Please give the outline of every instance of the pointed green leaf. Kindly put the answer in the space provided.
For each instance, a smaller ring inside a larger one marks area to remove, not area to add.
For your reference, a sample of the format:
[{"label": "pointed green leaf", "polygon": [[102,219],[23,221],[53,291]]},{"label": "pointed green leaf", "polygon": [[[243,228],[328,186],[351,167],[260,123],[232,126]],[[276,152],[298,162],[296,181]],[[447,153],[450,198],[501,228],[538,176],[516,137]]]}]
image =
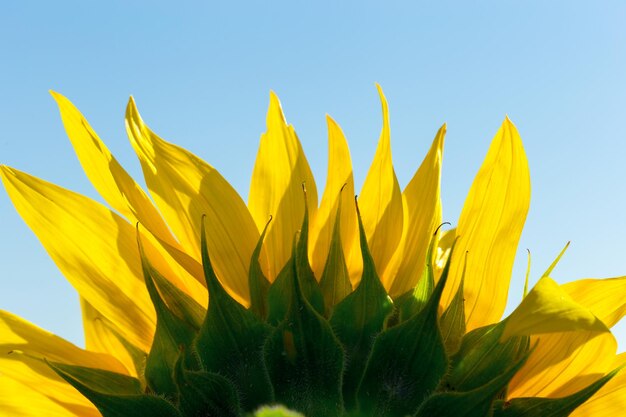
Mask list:
[{"label": "pointed green leaf", "polygon": [[[298,259],[296,262],[296,267],[302,292],[304,296],[314,309],[320,314],[324,315],[324,299],[319,285],[309,264],[308,257],[308,229],[309,221],[306,196],[305,194],[305,208],[302,226],[299,237],[296,238],[296,244],[292,251],[292,259]],[[290,298],[293,293],[291,274],[289,270],[288,262],[278,275],[270,287],[268,293],[268,306],[269,310],[268,321],[271,325],[276,325],[281,322],[285,318],[292,300]]]},{"label": "pointed green leaf", "polygon": [[292,265],[295,254],[292,250],[292,256],[288,262],[279,273],[274,281],[271,285],[268,291],[268,317],[267,322],[274,326],[275,326],[284,320],[287,314],[291,300],[292,291],[291,286],[291,277],[293,265]]},{"label": "pointed green leaf", "polygon": [[234,386],[225,378],[219,374],[202,371],[190,371],[184,368],[183,354],[181,354],[176,364],[174,375],[179,391],[179,407],[185,416],[203,416],[238,417],[242,415],[242,411],[239,404],[239,398]]},{"label": "pointed green leaf", "polygon": [[486,384],[469,391],[463,392],[446,392],[436,393],[427,399],[420,407],[414,417],[483,417],[491,415],[493,404],[497,397],[503,390],[524,363],[527,357],[525,357],[501,374],[495,375],[493,379]]},{"label": "pointed green leaf", "polygon": [[[464,288],[465,269],[465,265],[458,289],[451,303],[441,316],[440,321],[440,327],[446,351],[450,355],[454,353],[459,349],[462,339],[466,332],[465,317]],[[467,261],[467,252],[464,257]]]},{"label": "pointed green leaf", "polygon": [[448,360],[438,324],[438,308],[442,292],[448,277],[450,262],[448,261],[440,279],[425,307],[417,314],[406,321],[378,335],[374,343],[371,355],[358,390],[357,398],[362,416],[399,417],[414,413],[427,396],[438,386],[448,367]]},{"label": "pointed green leaf", "polygon": [[212,267],[207,247],[203,220],[201,234],[201,248],[203,265],[209,293],[209,305],[205,320],[195,340],[196,351],[206,371],[219,374],[233,382],[240,395],[243,409],[249,411],[262,404],[270,403],[273,399],[272,388],[263,362],[262,349],[265,340],[270,331],[270,327],[264,323],[251,311],[242,306],[228,294],[219,281]]},{"label": "pointed green leaf", "polygon": [[296,248],[296,271],[298,279],[298,284],[300,285],[302,293],[313,308],[321,315],[325,313],[324,300],[319,284],[316,279],[313,271],[310,265],[308,255],[308,248],[309,220],[308,205],[306,195],[306,191],[303,184],[305,208],[303,222]]},{"label": "pointed green leaf", "polygon": [[177,316],[184,321],[195,330],[199,329],[203,321],[206,314],[206,310],[192,298],[182,291],[159,273],[154,273],[152,277],[158,289],[159,293],[170,310]]},{"label": "pointed green leaf", "polygon": [[433,292],[435,287],[435,283],[433,263],[433,253],[440,225],[431,238],[427,251],[426,260],[426,266],[419,281],[413,289],[398,297],[395,304],[398,311],[398,322],[402,323],[422,310],[427,303]]},{"label": "pointed green leaf", "polygon": [[331,240],[328,254],[320,282],[320,286],[324,299],[326,307],[326,315],[330,316],[334,307],[347,296],[352,292],[352,288],[346,263],[341,240],[340,230],[341,203],[342,199],[339,197],[337,211],[333,227]]},{"label": "pointed green leaf", "polygon": [[262,270],[259,260],[265,236],[269,225],[272,220],[271,215],[270,218],[266,224],[254,250],[251,259],[249,271],[249,287],[251,303],[249,309],[262,319],[266,319],[268,312],[268,305],[267,296],[270,285]]},{"label": "pointed green leaf", "polygon": [[393,309],[393,304],[381,282],[377,274],[372,256],[369,251],[365,234],[360,215],[357,210],[361,249],[363,261],[363,273],[356,290],[349,295],[335,307],[330,323],[338,338],[344,346],[346,353],[346,366],[343,383],[343,393],[347,408],[353,408],[356,400],[356,392],[360,381],[375,338],[383,329],[385,321]]},{"label": "pointed green leaf", "polygon": [[610,380],[621,369],[619,368],[599,379],[585,388],[569,396],[560,398],[543,398],[539,397],[517,398],[507,401],[497,401],[494,409],[493,417],[533,417],[537,416],[546,417],[567,417],[578,407],[590,398]]},{"label": "pointed green leaf", "polygon": [[286,317],[272,333],[267,340],[264,351],[265,359],[275,393],[277,401],[308,416],[321,416],[328,417],[341,416],[343,412],[343,402],[341,392],[341,385],[344,360],[344,353],[328,322],[315,310],[304,296],[297,273],[298,253],[295,258],[291,258],[284,271],[286,277],[291,280],[292,293],[290,297],[291,302]]},{"label": "pointed green leaf", "polygon": [[80,392],[84,396],[92,402],[104,417],[150,416],[155,417],[183,417],[177,409],[169,402],[163,398],[152,395],[143,394],[138,380],[128,376],[117,374],[107,371],[49,362],[50,367],[61,377]]},{"label": "pointed green leaf", "polygon": [[523,339],[519,337],[513,337],[504,342],[500,342],[501,336],[506,324],[503,322],[475,329],[463,337],[459,350],[452,356],[450,370],[445,382],[447,389],[458,391],[469,391],[486,384],[496,376],[502,373],[524,353],[523,347],[528,346],[523,344]]},{"label": "pointed green leaf", "polygon": [[145,376],[148,386],[156,393],[166,395],[171,398],[175,398],[177,394],[176,386],[173,380],[173,370],[181,345],[190,346],[195,335],[194,329],[185,321],[176,316],[166,305],[155,285],[154,280],[156,276],[161,281],[165,280],[149,263],[146,257],[138,234],[137,236],[145,283],[156,311],[157,323],[152,346],[146,361]]}]

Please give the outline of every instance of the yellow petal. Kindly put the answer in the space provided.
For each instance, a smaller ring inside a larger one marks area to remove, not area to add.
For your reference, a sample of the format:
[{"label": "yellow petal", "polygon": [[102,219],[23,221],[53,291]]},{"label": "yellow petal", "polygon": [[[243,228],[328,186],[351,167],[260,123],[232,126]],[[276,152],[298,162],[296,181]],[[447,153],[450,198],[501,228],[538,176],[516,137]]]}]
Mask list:
[{"label": "yellow petal", "polygon": [[98,136],[78,109],[65,97],[60,94],[50,91],[58,105],[64,126],[79,160],[86,174],[98,192],[112,208],[124,216],[132,223],[140,222],[153,233],[170,244],[177,244],[164,221],[148,197],[140,187],[121,166]]},{"label": "yellow petal", "polygon": [[17,381],[4,375],[0,375],[0,415],[14,417],[100,417],[101,415],[92,404],[91,409],[87,406],[80,407],[76,405],[65,407],[54,400],[36,391],[33,387],[45,382],[45,380],[37,379],[33,380],[33,385],[24,384]]},{"label": "yellow petal", "polygon": [[287,124],[277,96],[271,91],[269,107],[266,120],[267,130],[262,136],[253,171],[249,193],[248,206],[258,230],[263,230],[270,216],[274,217],[268,228],[264,243],[268,255],[269,265],[265,275],[272,281],[290,257],[292,245],[295,234],[301,227],[305,208],[302,186],[303,182],[306,187],[310,224],[314,223],[317,206],[317,191],[313,176],[293,126]]},{"label": "yellow petal", "polygon": [[446,231],[439,231],[440,236],[437,245],[436,253],[434,255],[434,274],[437,281],[440,277],[444,269],[451,252],[452,245],[453,245],[456,239],[456,228],[453,228]]},{"label": "yellow petal", "polygon": [[387,102],[381,87],[377,85],[382,105],[383,119],[383,125],[375,156],[364,182],[359,198],[359,207],[370,250],[378,273],[385,287],[389,289],[391,282],[391,277],[384,275],[388,264],[400,241],[403,228],[403,212],[402,195],[392,163],[389,118]]},{"label": "yellow petal", "polygon": [[588,331],[569,332],[549,334],[531,337],[531,346],[537,345],[524,365],[514,377],[509,386],[508,398],[535,396],[548,397],[563,397],[574,393],[584,388],[608,372],[614,369],[613,364],[617,346],[614,336],[610,333],[600,333]]},{"label": "yellow petal", "polygon": [[460,238],[452,260],[448,283],[442,298],[442,306],[447,306],[451,301],[460,282],[463,271],[465,254],[467,252],[467,271],[464,285],[466,318],[468,331],[481,326],[499,321],[504,311],[507,299],[510,277],[517,247],[530,202],[530,185],[528,164],[519,134],[511,121],[507,117],[493,140],[484,162],[475,178],[461,213],[456,233]]},{"label": "yellow petal", "polygon": [[608,279],[589,279],[579,280],[562,285],[563,290],[577,302],[590,310],[609,327],[614,326],[626,313],[626,277],[619,277]]},{"label": "yellow petal", "polygon": [[142,350],[150,349],[155,326],[155,313],[143,281],[136,241],[136,229],[119,216],[95,201],[6,166],[1,166],[0,171],[4,185],[18,212],[37,236],[58,267],[82,297],[114,323],[125,339]]},{"label": "yellow petal", "polygon": [[321,277],[329,251],[338,204],[341,198],[342,206],[340,224],[340,233],[344,255],[352,283],[358,283],[362,272],[362,260],[359,247],[357,218],[354,200],[354,186],[352,166],[348,145],[340,126],[328,115],[327,118],[329,140],[329,158],[326,184],[317,215],[311,230],[311,246],[312,250],[311,265],[316,277]]},{"label": "yellow petal", "polygon": [[429,243],[432,235],[441,222],[440,180],[443,148],[446,127],[444,124],[438,131],[429,151],[419,168],[403,192],[404,223],[401,241],[384,275],[394,277],[389,293],[393,297],[404,293],[414,287],[421,276],[426,264],[426,255]]},{"label": "yellow petal", "polygon": [[259,233],[242,199],[217,170],[191,153],[160,138],[145,125],[138,112],[132,97],[127,107],[126,120],[127,131],[140,160],[149,190],[164,217],[186,251],[196,259],[200,259],[200,225],[202,216],[206,214],[207,241],[215,270],[225,287],[245,300],[249,299],[247,279],[251,256],[259,237]]},{"label": "yellow petal", "polygon": [[505,328],[502,335],[502,340],[512,336],[521,336],[537,334],[585,330],[597,332],[608,332],[606,325],[592,313],[592,311],[573,300],[555,281],[548,277],[542,277],[506,320]]},{"label": "yellow petal", "polygon": [[[622,415],[626,407],[626,371],[623,369],[597,392],[594,396],[579,407],[570,415],[573,417],[613,417]],[[625,365],[626,363],[626,352],[616,356],[613,362],[612,369]]]},{"label": "yellow petal", "polygon": [[85,300],[81,298],[81,307],[83,319],[83,326],[85,337],[85,346],[87,350],[106,354],[119,360],[125,368],[129,375],[137,377],[140,373],[136,368],[132,357],[113,330],[115,326]]},{"label": "yellow petal", "polygon": [[[126,369],[118,360],[106,354],[91,352],[81,349],[57,336],[43,330],[10,313],[0,310],[0,378],[6,376],[51,399],[65,408],[74,412],[67,415],[99,415],[91,413],[83,413],[77,411],[94,409],[90,402],[62,379],[41,359],[45,359],[63,363],[101,369],[126,374]],[[0,388],[4,388],[4,384],[0,382]]]}]

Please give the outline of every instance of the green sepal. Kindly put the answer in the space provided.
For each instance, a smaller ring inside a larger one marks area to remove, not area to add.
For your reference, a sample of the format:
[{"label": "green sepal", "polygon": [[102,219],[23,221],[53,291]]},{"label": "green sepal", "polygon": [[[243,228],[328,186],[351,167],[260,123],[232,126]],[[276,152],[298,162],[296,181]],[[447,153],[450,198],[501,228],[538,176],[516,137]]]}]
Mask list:
[{"label": "green sepal", "polygon": [[469,391],[461,392],[438,392],[429,397],[420,407],[414,417],[480,417],[491,416],[494,402],[520,368],[525,363],[528,356],[527,355],[502,373],[497,375],[490,381],[486,384]]},{"label": "green sepal", "polygon": [[342,374],[344,363],[344,352],[326,319],[317,312],[303,294],[297,273],[298,252],[288,262],[283,272],[290,281],[292,293],[289,298],[291,302],[286,317],[270,335],[265,345],[264,355],[277,401],[284,404],[309,416],[321,416],[328,417],[341,416],[343,412],[343,401],[341,392]]},{"label": "green sepal", "polygon": [[303,415],[297,412],[288,409],[280,405],[275,405],[273,406],[265,406],[256,411],[252,417],[304,417]]},{"label": "green sepal", "polygon": [[[292,253],[292,258],[295,262],[298,277],[302,293],[307,300],[316,311],[323,316],[324,312],[324,299],[319,285],[310,266],[308,259],[308,232],[309,218],[307,205],[306,192],[305,195],[305,208],[303,221],[300,233]],[[288,313],[289,307],[292,302],[290,298],[293,293],[292,284],[291,273],[287,264],[280,272],[268,290],[268,306],[269,310],[268,321],[271,325],[277,325],[284,320]]]},{"label": "green sepal", "polygon": [[426,256],[426,266],[416,286],[411,290],[403,294],[395,300],[395,304],[397,311],[397,316],[398,323],[403,322],[421,311],[425,307],[435,288],[435,281],[433,263],[432,265],[433,253],[439,228],[437,228],[430,241]]},{"label": "green sepal", "polygon": [[306,191],[303,184],[305,208],[303,221],[296,247],[295,258],[296,271],[298,283],[300,285],[302,293],[310,304],[320,315],[324,315],[325,311],[324,302],[324,298],[318,282],[315,277],[309,262],[308,253],[309,217],[307,200],[306,195]]},{"label": "green sepal", "polygon": [[335,306],[349,295],[352,291],[352,287],[349,276],[349,272],[346,263],[341,240],[340,226],[341,208],[341,198],[339,198],[337,210],[333,227],[331,240],[328,254],[319,284],[324,300],[326,308],[326,317],[330,317]]},{"label": "green sepal", "polygon": [[145,373],[145,378],[148,385],[155,393],[163,394],[173,399],[177,397],[177,389],[173,377],[174,366],[179,354],[180,346],[190,346],[195,336],[195,330],[184,320],[174,314],[165,303],[155,285],[155,277],[161,281],[166,280],[150,264],[145,255],[139,234],[137,236],[145,283],[156,312],[157,322],[151,349],[146,360]]},{"label": "green sepal", "polygon": [[209,305],[205,319],[195,341],[196,352],[203,366],[205,371],[220,374],[234,384],[240,396],[242,408],[248,412],[259,405],[273,401],[273,394],[267,371],[263,363],[262,348],[271,328],[260,320],[252,311],[246,309],[230,296],[223,287],[216,276],[211,264],[206,241],[205,229],[203,220],[201,234],[201,248],[203,265],[209,293]]},{"label": "green sepal", "polygon": [[270,287],[270,283],[262,270],[259,260],[265,236],[272,218],[270,217],[263,230],[252,254],[249,270],[248,278],[250,297],[250,301],[251,301],[249,309],[262,319],[266,319],[268,312],[268,305],[267,295]]},{"label": "green sepal", "polygon": [[206,310],[192,298],[181,290],[160,274],[156,273],[151,275],[163,300],[171,312],[184,321],[192,328],[197,331],[200,327],[206,314]]},{"label": "green sepal", "polygon": [[452,355],[453,353],[457,352],[461,344],[462,339],[466,332],[465,314],[464,283],[467,259],[467,254],[466,252],[464,267],[459,286],[450,304],[440,318],[440,327],[445,347],[448,355]]},{"label": "green sepal", "polygon": [[425,307],[417,314],[404,322],[379,334],[374,343],[371,355],[358,390],[357,399],[361,416],[399,417],[414,413],[427,396],[438,386],[448,367],[448,359],[438,324],[438,307],[450,268],[450,256],[441,277]]},{"label": "green sepal", "polygon": [[375,337],[383,330],[386,320],[393,311],[393,302],[389,297],[377,274],[373,260],[367,245],[367,241],[361,219],[359,214],[358,217],[361,250],[363,262],[363,273],[357,288],[335,307],[330,323],[337,337],[344,346],[346,353],[346,366],[343,379],[343,392],[344,400],[348,409],[354,408],[356,400],[356,392],[372,348]]},{"label": "green sepal", "polygon": [[190,417],[203,416],[230,417],[238,417],[242,415],[242,411],[239,404],[239,397],[233,384],[219,374],[202,371],[190,371],[184,368],[184,352],[181,353],[175,367],[174,376],[179,392],[179,407],[183,414]]},{"label": "green sepal", "polygon": [[538,397],[516,398],[506,401],[500,400],[495,403],[493,417],[533,417],[537,416],[546,417],[566,417],[591,397],[619,372],[621,368],[617,368],[588,386],[577,392],[568,396],[559,398],[544,398]]},{"label": "green sepal", "polygon": [[444,385],[449,389],[459,391],[468,391],[486,384],[509,367],[511,363],[515,362],[527,351],[527,345],[522,337],[512,337],[503,342],[499,342],[506,323],[505,320],[498,323],[486,326],[473,330],[463,337],[460,348],[452,357],[450,370]]},{"label": "green sepal", "polygon": [[142,393],[140,382],[136,378],[103,370],[63,364],[48,362],[49,366],[62,378],[75,388],[85,397],[90,400],[104,417],[150,416],[155,417],[183,417],[173,404],[161,397]]}]

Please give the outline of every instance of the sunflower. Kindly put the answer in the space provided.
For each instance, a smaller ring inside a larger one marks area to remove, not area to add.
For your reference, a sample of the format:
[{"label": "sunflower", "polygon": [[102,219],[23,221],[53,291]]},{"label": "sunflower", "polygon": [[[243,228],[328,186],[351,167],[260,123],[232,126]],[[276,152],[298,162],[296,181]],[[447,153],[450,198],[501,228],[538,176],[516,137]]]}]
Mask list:
[{"label": "sunflower", "polygon": [[328,116],[329,157],[327,181],[319,205],[316,184],[296,133],[287,123],[276,95],[271,92],[266,131],[261,137],[247,204],[216,169],[191,153],[158,137],[143,121],[131,97],[126,112],[126,129],[141,164],[149,195],[125,171],[78,110],[63,95],[53,92],[66,130],[85,173],[108,206],[4,165],[0,170],[1,178],[14,206],[80,296],[85,337],[84,350],[7,312],[0,311],[0,411],[7,416],[239,416],[251,413],[260,416],[472,416],[614,416],[626,407],[626,374],[620,371],[626,360],[610,330],[626,312],[626,278],[578,280],[561,286],[549,277],[562,252],[510,315],[503,319],[514,258],[530,202],[530,182],[527,160],[517,128],[505,118],[473,183],[455,228],[441,231],[440,175],[446,125],[440,128],[422,164],[402,191],[392,165],[387,102],[379,86],[384,122],[375,155],[356,202],[349,148],[339,125]]}]

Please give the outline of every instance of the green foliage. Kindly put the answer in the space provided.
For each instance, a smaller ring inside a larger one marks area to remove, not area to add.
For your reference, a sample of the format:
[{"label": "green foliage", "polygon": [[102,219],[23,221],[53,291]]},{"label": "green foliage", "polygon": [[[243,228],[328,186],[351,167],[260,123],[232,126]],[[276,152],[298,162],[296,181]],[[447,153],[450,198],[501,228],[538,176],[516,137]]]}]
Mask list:
[{"label": "green foliage", "polygon": [[251,305],[247,309],[229,295],[212,269],[203,226],[201,240],[202,259],[210,301],[206,311],[162,276],[149,263],[140,245],[145,283],[156,311],[157,321],[153,344],[138,378],[106,371],[48,361],[50,368],[90,400],[105,417],[153,416],[158,417],[464,417],[566,417],[615,375],[615,370],[578,392],[563,398],[521,398],[505,401],[508,384],[531,353],[528,337],[501,338],[506,321],[479,328],[466,334],[463,297],[463,279],[451,305],[440,315],[440,299],[448,278],[449,260],[436,286],[432,265],[432,242],[424,274],[413,290],[392,302],[376,273],[359,214],[359,227],[364,268],[360,283],[353,292],[350,287],[339,235],[339,208],[321,286],[315,278],[308,261],[308,213],[304,218],[299,238],[294,242],[292,256],[271,286],[261,271],[259,260],[264,231],[252,256],[249,277]]}]

